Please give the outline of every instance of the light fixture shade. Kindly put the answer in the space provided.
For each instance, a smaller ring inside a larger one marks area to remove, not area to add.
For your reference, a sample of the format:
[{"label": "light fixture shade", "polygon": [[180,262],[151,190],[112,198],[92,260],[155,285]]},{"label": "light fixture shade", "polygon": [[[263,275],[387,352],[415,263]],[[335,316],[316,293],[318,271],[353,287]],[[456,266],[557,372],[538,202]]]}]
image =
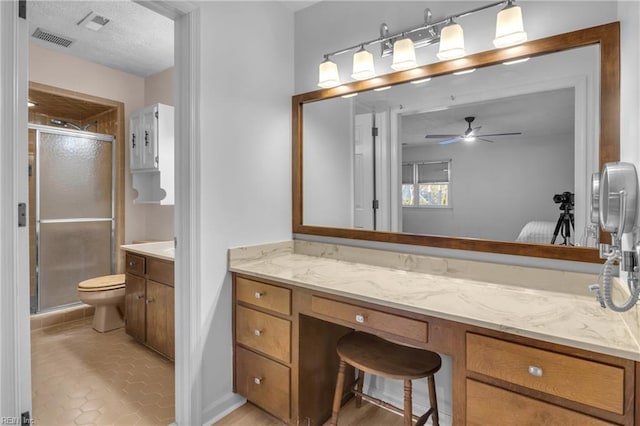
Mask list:
[{"label": "light fixture shade", "polygon": [[353,59],[353,72],[351,77],[357,80],[363,80],[371,78],[375,76],[375,72],[373,59],[373,55],[362,47],[359,51],[354,54]]},{"label": "light fixture shade", "polygon": [[524,32],[521,8],[511,3],[510,3],[498,13],[496,27],[496,37],[493,42],[495,47],[500,48],[516,45],[527,41],[527,33]]},{"label": "light fixture shade", "polygon": [[329,88],[337,86],[341,84],[339,78],[337,64],[331,61],[328,58],[319,65],[319,77],[318,86],[322,88]]},{"label": "light fixture shade", "polygon": [[466,55],[464,47],[464,36],[462,27],[452,21],[450,24],[442,28],[440,38],[440,46],[439,51],[437,54],[438,58],[442,60],[446,60],[460,58]]},{"label": "light fixture shade", "polygon": [[411,69],[417,66],[414,44],[412,40],[408,38],[404,38],[396,41],[393,45],[393,62],[391,68],[397,71]]}]

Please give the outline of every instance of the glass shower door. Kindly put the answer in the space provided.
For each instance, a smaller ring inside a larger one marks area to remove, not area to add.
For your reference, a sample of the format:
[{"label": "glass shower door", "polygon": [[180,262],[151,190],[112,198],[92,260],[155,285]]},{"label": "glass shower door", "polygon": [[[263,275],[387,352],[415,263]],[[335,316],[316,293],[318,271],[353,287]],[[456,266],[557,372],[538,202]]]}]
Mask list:
[{"label": "glass shower door", "polygon": [[114,269],[114,211],[113,198],[114,180],[113,169],[114,159],[113,138],[109,136],[38,126],[36,137],[36,242],[38,311],[48,310],[53,308],[78,302],[77,284],[81,281],[98,276],[111,274]]}]

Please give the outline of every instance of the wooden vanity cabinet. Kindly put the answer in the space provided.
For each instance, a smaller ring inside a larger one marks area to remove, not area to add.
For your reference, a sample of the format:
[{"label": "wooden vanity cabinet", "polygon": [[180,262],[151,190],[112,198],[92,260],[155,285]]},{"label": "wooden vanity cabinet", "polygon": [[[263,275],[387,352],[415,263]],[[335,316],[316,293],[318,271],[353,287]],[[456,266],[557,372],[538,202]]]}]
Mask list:
[{"label": "wooden vanity cabinet", "polygon": [[635,425],[636,395],[636,365],[634,361],[412,312],[370,303],[357,298],[338,296],[273,281],[266,282],[233,273],[234,390],[265,410],[291,425],[321,425],[330,415],[338,363],[334,345],[340,337],[354,329],[376,334],[384,338],[451,356],[453,425],[531,425]]},{"label": "wooden vanity cabinet", "polygon": [[569,424],[592,425],[618,424],[633,425],[634,373],[634,362],[556,345],[546,344],[547,348],[534,347],[535,341],[522,338],[523,343],[467,331],[466,336],[466,423],[470,425],[484,425],[490,420],[499,424],[517,424],[524,425],[547,424]]},{"label": "wooden vanity cabinet", "polygon": [[291,417],[290,401],[291,387],[291,290],[284,288],[234,275],[234,390],[265,410],[286,421]]},{"label": "wooden vanity cabinet", "polygon": [[139,342],[147,346],[170,359],[174,359],[175,345],[175,339],[174,312],[175,308],[174,297],[174,262],[164,260],[149,256],[127,253],[126,258],[125,316],[125,331]]}]

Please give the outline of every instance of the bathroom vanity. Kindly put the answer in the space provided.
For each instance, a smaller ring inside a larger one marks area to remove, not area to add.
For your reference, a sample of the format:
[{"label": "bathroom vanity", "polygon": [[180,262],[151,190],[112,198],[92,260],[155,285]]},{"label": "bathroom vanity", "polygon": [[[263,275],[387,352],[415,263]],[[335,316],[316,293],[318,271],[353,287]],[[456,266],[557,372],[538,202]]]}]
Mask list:
[{"label": "bathroom vanity", "polygon": [[[453,425],[510,424],[635,424],[637,362],[640,358],[637,319],[601,309],[591,296],[542,290],[547,282],[577,285],[587,275],[491,265],[497,283],[484,282],[469,278],[475,263],[298,241],[230,250],[230,269],[233,273],[234,390],[289,424],[320,424],[330,416],[338,360],[334,350],[337,339],[355,329],[450,356],[452,361],[452,404]],[[496,284],[512,281],[515,285]],[[538,280],[542,287],[531,285]]]},{"label": "bathroom vanity", "polygon": [[165,242],[125,245],[121,248],[126,251],[125,324],[126,332],[139,342],[168,358],[173,360],[175,351],[174,298],[174,254],[173,241]]}]

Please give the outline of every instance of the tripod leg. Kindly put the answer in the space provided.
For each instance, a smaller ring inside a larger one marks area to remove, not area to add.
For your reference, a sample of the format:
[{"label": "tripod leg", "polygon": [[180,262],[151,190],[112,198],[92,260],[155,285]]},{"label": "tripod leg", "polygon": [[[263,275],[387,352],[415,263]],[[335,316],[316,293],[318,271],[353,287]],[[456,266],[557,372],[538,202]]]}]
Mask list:
[{"label": "tripod leg", "polygon": [[557,237],[562,225],[563,217],[562,213],[561,213],[554,230],[553,235],[551,242],[552,245],[555,244]]}]

